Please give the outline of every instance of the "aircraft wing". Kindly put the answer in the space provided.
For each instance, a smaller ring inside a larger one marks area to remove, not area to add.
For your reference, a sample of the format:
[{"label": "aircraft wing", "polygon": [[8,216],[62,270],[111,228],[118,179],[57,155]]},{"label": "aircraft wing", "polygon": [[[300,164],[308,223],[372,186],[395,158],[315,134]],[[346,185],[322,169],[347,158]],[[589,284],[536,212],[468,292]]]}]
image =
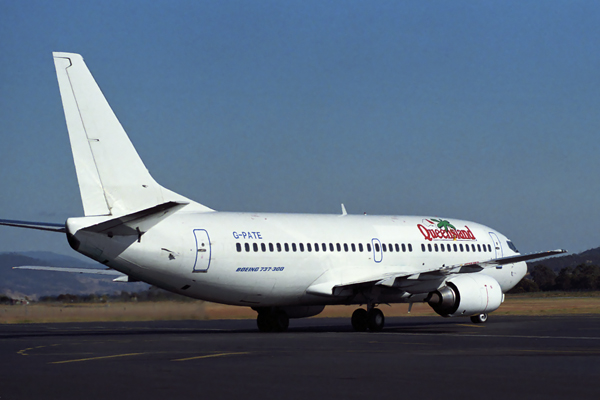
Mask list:
[{"label": "aircraft wing", "polygon": [[448,266],[444,265],[438,267],[418,270],[408,267],[398,267],[398,272],[388,272],[381,274],[374,274],[370,276],[363,276],[355,280],[344,282],[325,282],[314,284],[307,289],[307,293],[322,296],[345,296],[362,288],[373,286],[382,286],[392,288],[404,289],[413,286],[419,282],[432,281],[443,281],[447,275],[478,272],[486,268],[495,267],[513,263],[548,257],[554,255],[566,253],[566,250],[559,249],[557,250],[513,256],[505,257],[489,260]]},{"label": "aircraft wing", "polygon": [[481,270],[490,267],[496,267],[519,262],[532,260],[565,253],[568,251],[561,249],[556,250],[512,256],[499,258],[480,262],[474,262],[451,266],[445,267],[441,271],[450,271],[450,273],[473,272],[477,272],[474,270]]},{"label": "aircraft wing", "polygon": [[138,281],[122,273],[113,269],[103,269],[81,268],[58,267],[42,266],[17,266],[12,269],[33,270],[49,271],[60,272],[64,272],[86,274],[108,275],[117,277],[112,281],[119,282],[133,282]]},{"label": "aircraft wing", "polygon": [[12,220],[8,220],[0,219],[0,225],[10,226],[17,227],[33,229],[41,230],[58,232],[65,233],[66,229],[64,224],[51,223],[41,222],[35,222]]}]

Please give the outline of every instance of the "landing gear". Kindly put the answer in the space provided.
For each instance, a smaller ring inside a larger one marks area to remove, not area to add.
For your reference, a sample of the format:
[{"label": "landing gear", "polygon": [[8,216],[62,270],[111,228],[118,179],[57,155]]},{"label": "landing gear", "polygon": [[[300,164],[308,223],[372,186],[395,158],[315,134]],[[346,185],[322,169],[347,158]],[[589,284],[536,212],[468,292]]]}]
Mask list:
[{"label": "landing gear", "polygon": [[285,311],[277,310],[262,310],[258,312],[257,321],[257,325],[260,332],[283,332],[287,330],[289,325],[289,317]]},{"label": "landing gear", "polygon": [[384,326],[385,322],[385,318],[383,313],[380,309],[374,308],[368,312],[368,326],[370,331],[374,332],[378,332],[382,330]]},{"label": "landing gear", "polygon": [[476,315],[474,315],[470,317],[471,322],[476,323],[484,323],[486,322],[488,318],[488,314],[484,313]]},{"label": "landing gear", "polygon": [[359,308],[354,311],[351,318],[352,327],[353,327],[355,331],[363,332],[368,329],[368,314],[365,309]]},{"label": "landing gear", "polygon": [[366,309],[358,308],[352,315],[351,322],[353,327],[355,331],[363,332],[367,330],[367,329],[373,332],[377,332],[382,330],[384,326],[385,322],[385,318],[382,311],[376,308],[371,308],[370,312],[365,310]]}]

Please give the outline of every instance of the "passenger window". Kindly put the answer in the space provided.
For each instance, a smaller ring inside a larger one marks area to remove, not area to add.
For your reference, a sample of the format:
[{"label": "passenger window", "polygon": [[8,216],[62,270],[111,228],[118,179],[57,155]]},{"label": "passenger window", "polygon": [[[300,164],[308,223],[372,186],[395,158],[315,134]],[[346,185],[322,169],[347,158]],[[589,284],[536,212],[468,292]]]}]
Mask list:
[{"label": "passenger window", "polygon": [[428,244],[427,247],[428,247],[428,251],[431,252],[432,252],[432,248],[431,244]]},{"label": "passenger window", "polygon": [[425,244],[421,244],[422,252],[423,252],[427,251],[425,249]]},{"label": "passenger window", "polygon": [[395,250],[396,252],[400,252],[400,249],[399,244],[396,243],[395,246]]},{"label": "passenger window", "polygon": [[245,251],[248,252],[250,252],[250,248],[249,243],[245,243],[244,248],[245,246]]},{"label": "passenger window", "polygon": [[236,250],[239,252],[243,251],[242,250],[241,244],[239,242],[237,243],[236,244]]},{"label": "passenger window", "polygon": [[312,247],[310,243],[308,243],[307,246],[307,251],[310,252],[312,251]]},{"label": "passenger window", "polygon": [[281,244],[279,243],[277,243],[276,246],[278,252],[281,252],[282,251]]},{"label": "passenger window", "polygon": [[453,248],[454,252],[457,252],[458,251],[457,244],[453,244]]},{"label": "passenger window", "polygon": [[253,243],[253,248],[254,252],[258,252],[258,245],[257,243]]},{"label": "passenger window", "polygon": [[363,247],[362,243],[359,243],[358,246],[360,252],[363,252]]},{"label": "passenger window", "polygon": [[366,248],[367,246],[367,251],[370,252],[372,251],[371,244],[369,243],[367,243]]},{"label": "passenger window", "polygon": [[322,251],[325,252],[327,251],[327,247],[325,243],[322,243]]},{"label": "passenger window", "polygon": [[356,252],[356,247],[354,243],[352,243],[351,246],[352,252]]},{"label": "passenger window", "polygon": [[374,243],[375,249],[376,252],[380,252],[380,248],[379,243],[375,242],[377,243]]},{"label": "passenger window", "polygon": [[464,251],[463,246],[463,244],[460,244],[459,247],[461,252],[463,252]]},{"label": "passenger window", "polygon": [[445,250],[445,245],[444,244],[440,244],[440,248],[443,253]]},{"label": "passenger window", "polygon": [[265,243],[261,243],[261,248],[262,252],[266,252],[266,245]]},{"label": "passenger window", "polygon": [[387,251],[387,247],[385,243],[383,244],[382,245],[383,252],[386,252]]},{"label": "passenger window", "polygon": [[284,244],[285,252],[289,252],[289,247],[288,243],[286,243]]},{"label": "passenger window", "polygon": [[491,245],[489,244],[486,246],[488,247],[488,251],[491,252],[492,250]]},{"label": "passenger window", "polygon": [[348,252],[348,248],[349,250],[348,245],[349,244],[344,243],[343,248],[344,246],[344,251],[347,252]]},{"label": "passenger window", "polygon": [[472,251],[472,252],[476,252],[476,248],[474,244],[471,245]]},{"label": "passenger window", "polygon": [[299,248],[301,252],[304,252],[304,245],[303,243],[299,243]]},{"label": "passenger window", "polygon": [[331,242],[329,245],[329,247],[331,252],[334,252],[335,251],[334,246]]},{"label": "passenger window", "polygon": [[409,252],[412,252],[412,244],[409,243],[408,246]]},{"label": "passenger window", "polygon": [[341,247],[340,243],[337,243],[336,246],[338,252],[341,252]]},{"label": "passenger window", "polygon": [[319,250],[319,244],[317,243],[314,244],[315,252],[318,252]]},{"label": "passenger window", "polygon": [[406,252],[406,248],[405,244],[403,244],[401,245],[402,249],[402,252]]},{"label": "passenger window", "polygon": [[468,253],[470,250],[469,246],[467,243],[465,246],[465,249]]},{"label": "passenger window", "polygon": [[292,245],[292,251],[295,252],[297,251],[297,247],[295,243],[290,244]]},{"label": "passenger window", "polygon": [[478,253],[479,252],[481,252],[481,248],[480,244],[477,244]]},{"label": "passenger window", "polygon": [[269,251],[272,252],[274,251],[274,248],[273,243],[269,243]]}]

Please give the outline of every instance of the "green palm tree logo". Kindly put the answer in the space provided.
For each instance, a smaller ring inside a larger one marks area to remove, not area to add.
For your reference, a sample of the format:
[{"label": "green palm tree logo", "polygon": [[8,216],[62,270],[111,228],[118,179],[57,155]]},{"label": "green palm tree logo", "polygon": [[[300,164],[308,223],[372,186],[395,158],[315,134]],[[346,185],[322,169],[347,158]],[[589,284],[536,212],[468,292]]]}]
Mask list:
[{"label": "green palm tree logo", "polygon": [[434,219],[433,218],[430,220],[436,223],[437,223],[437,227],[441,229],[444,229],[447,233],[449,229],[457,230],[456,229],[448,220]]}]

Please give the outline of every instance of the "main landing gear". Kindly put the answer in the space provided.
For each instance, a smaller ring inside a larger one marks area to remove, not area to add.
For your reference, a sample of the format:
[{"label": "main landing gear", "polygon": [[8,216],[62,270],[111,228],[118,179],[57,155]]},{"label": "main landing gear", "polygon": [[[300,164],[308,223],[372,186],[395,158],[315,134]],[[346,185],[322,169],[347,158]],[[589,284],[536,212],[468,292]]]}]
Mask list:
[{"label": "main landing gear", "polygon": [[355,331],[363,332],[369,330],[373,332],[377,332],[382,330],[384,326],[385,322],[385,318],[383,312],[377,308],[373,308],[368,311],[362,308],[360,308],[354,311],[351,318],[351,322],[353,327]]},{"label": "main landing gear", "polygon": [[283,332],[287,330],[289,325],[289,318],[286,312],[281,310],[262,309],[258,311],[257,321],[257,325],[260,332]]}]

